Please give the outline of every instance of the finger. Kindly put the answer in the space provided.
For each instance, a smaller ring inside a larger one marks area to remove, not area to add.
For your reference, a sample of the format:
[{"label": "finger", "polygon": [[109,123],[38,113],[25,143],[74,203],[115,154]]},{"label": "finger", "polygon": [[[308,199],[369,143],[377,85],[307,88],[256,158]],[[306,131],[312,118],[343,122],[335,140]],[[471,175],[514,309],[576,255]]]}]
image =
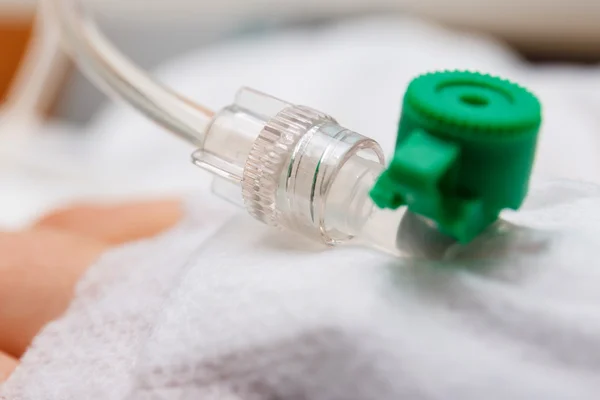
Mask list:
[{"label": "finger", "polygon": [[181,219],[183,212],[180,200],[161,200],[157,201],[133,202],[128,204],[107,206],[95,205],[83,205],[67,208],[50,214],[41,219],[35,226],[42,227],[49,227],[66,230],[84,235],[88,237],[95,238],[111,244],[119,244],[153,236],[162,232],[175,225]]},{"label": "finger", "polygon": [[19,362],[15,358],[8,355],[0,351],[0,384],[7,380],[17,366]]},{"label": "finger", "polygon": [[96,240],[65,232],[48,229],[37,229],[31,231],[15,233],[0,233],[0,349],[15,357],[20,357],[38,331],[48,322],[59,316],[66,308],[71,300],[75,284],[83,273],[100,255],[106,249],[107,245]]}]

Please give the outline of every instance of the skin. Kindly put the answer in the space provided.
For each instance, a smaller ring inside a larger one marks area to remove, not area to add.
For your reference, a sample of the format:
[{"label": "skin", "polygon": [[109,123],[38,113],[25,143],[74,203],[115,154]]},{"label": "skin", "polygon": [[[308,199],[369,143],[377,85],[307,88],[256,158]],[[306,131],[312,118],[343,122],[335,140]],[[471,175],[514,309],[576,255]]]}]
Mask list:
[{"label": "skin", "polygon": [[95,262],[102,253],[114,246],[154,236],[172,228],[181,218],[183,213],[180,201],[168,199],[113,205],[77,205],[57,211],[43,217],[29,229],[17,232],[0,232],[0,328],[0,383],[7,379],[18,364],[18,360],[44,325],[59,317],[69,305],[76,283],[89,266]]}]

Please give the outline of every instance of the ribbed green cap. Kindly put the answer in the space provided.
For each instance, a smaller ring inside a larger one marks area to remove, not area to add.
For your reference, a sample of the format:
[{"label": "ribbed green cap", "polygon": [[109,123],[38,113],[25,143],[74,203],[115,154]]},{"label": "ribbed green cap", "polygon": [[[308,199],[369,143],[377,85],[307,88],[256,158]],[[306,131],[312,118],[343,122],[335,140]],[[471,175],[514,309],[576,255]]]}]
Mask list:
[{"label": "ribbed green cap", "polygon": [[520,207],[527,193],[536,147],[538,132],[542,121],[540,101],[524,87],[500,78],[473,72],[448,71],[422,75],[411,82],[405,94],[395,153],[390,165],[379,179],[370,195],[379,207],[394,209],[406,204],[412,212],[428,217],[436,222],[441,230],[463,242],[468,242],[495,220],[504,208],[516,209]]}]

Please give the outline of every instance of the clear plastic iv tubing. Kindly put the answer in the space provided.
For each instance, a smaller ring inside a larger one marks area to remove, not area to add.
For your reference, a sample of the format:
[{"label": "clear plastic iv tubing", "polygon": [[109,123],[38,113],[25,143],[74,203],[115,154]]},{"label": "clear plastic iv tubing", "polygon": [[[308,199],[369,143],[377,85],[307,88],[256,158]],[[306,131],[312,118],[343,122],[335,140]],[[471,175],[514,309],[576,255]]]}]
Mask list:
[{"label": "clear plastic iv tubing", "polygon": [[42,10],[52,14],[51,18],[59,25],[63,42],[70,54],[78,64],[97,85],[121,97],[155,122],[189,142],[201,146],[207,127],[213,115],[212,111],[196,104],[155,81],[137,67],[112,46],[96,27],[94,22],[88,17],[79,0],[41,0],[44,2]]},{"label": "clear plastic iv tubing", "polygon": [[290,103],[249,88],[240,88],[233,103],[215,113],[196,105],[154,81],[113,48],[86,16],[77,0],[43,0],[59,23],[63,38],[72,57],[97,84],[117,94],[153,120],[198,147],[192,156],[194,163],[214,175],[213,192],[243,208],[256,219],[268,225],[289,230],[312,240],[332,246],[350,241],[403,257],[442,251],[448,246],[448,239],[440,235],[434,226],[403,209],[393,211],[377,209],[368,194],[386,164],[378,142],[341,126],[333,117],[312,108]]}]

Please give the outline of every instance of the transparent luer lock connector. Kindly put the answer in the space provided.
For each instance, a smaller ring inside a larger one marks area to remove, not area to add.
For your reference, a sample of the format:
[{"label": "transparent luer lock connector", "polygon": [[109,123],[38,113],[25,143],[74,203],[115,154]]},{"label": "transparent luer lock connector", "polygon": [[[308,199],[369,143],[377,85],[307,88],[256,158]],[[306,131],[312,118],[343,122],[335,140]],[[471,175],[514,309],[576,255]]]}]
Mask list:
[{"label": "transparent luer lock connector", "polygon": [[329,245],[339,244],[358,237],[372,245],[397,253],[397,228],[404,213],[378,210],[369,198],[369,191],[384,168],[384,157],[380,146],[373,140],[341,126],[331,116],[307,107],[294,105],[253,90],[245,88],[239,91],[234,104],[223,109],[215,116],[207,131],[203,148],[193,154],[195,164],[216,175],[214,192],[232,202],[244,206],[253,217],[269,225],[288,229]]}]

